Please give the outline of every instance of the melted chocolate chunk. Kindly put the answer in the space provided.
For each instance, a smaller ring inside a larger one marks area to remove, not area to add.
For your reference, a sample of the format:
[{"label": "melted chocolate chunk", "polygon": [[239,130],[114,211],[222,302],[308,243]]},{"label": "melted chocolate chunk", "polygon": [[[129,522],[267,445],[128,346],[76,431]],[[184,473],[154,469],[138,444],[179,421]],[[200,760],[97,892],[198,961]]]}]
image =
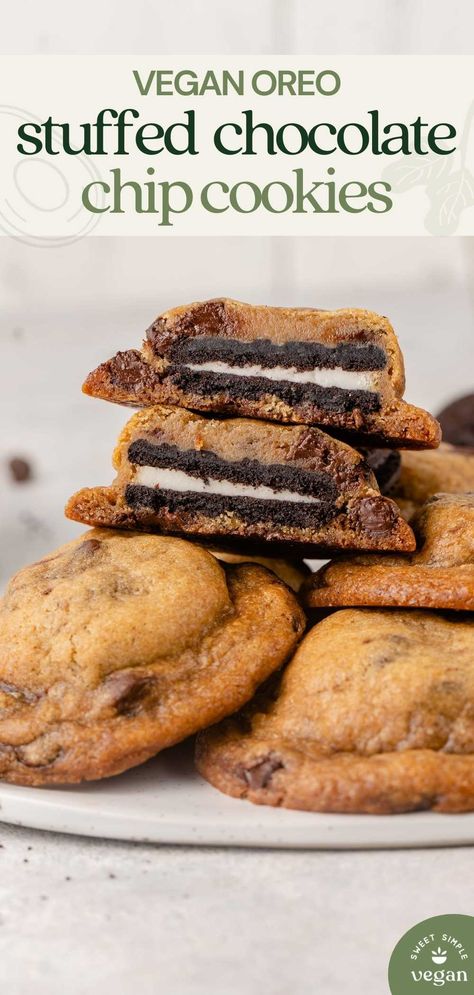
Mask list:
[{"label": "melted chocolate chunk", "polygon": [[148,374],[148,367],[141,355],[137,350],[130,350],[127,352],[120,352],[116,354],[113,361],[103,365],[108,367],[110,375],[110,382],[114,385],[125,386],[130,387],[141,386],[146,379]]},{"label": "melted chocolate chunk", "polygon": [[216,394],[225,394],[230,400],[243,401],[257,401],[268,395],[276,397],[291,407],[297,407],[304,404],[310,404],[325,411],[336,413],[352,412],[355,408],[368,415],[380,409],[380,399],[377,393],[360,390],[348,390],[336,387],[326,388],[313,384],[299,384],[286,381],[275,381],[262,377],[254,377],[236,376],[227,374],[193,371],[183,367],[170,366],[167,376],[178,389],[188,394],[202,395],[211,397]]},{"label": "melted chocolate chunk", "polygon": [[171,344],[169,351],[169,357],[173,363],[179,364],[221,361],[233,366],[258,365],[268,369],[276,366],[293,367],[300,371],[307,371],[316,368],[332,369],[340,367],[348,371],[371,371],[384,369],[387,363],[386,353],[377,345],[370,343],[358,346],[350,343],[329,347],[316,342],[292,341],[277,344],[268,339],[257,339],[250,341],[214,336],[205,336],[179,339]]},{"label": "melted chocolate chunk", "polygon": [[236,514],[245,523],[252,525],[263,522],[299,528],[319,528],[334,517],[337,512],[335,505],[327,499],[317,503],[265,500],[255,498],[191,492],[180,492],[169,490],[152,488],[141,485],[127,485],[125,492],[125,500],[130,507],[137,509],[146,509],[157,514],[163,511],[172,514],[201,515],[211,519],[227,513]]},{"label": "melted chocolate chunk", "polygon": [[254,459],[244,458],[237,461],[228,461],[209,450],[181,450],[176,446],[165,443],[155,444],[146,439],[137,439],[128,448],[128,460],[136,465],[180,470],[194,477],[205,480],[222,480],[247,484],[253,486],[268,486],[275,490],[287,490],[333,502],[337,496],[337,488],[331,477],[327,473],[319,471],[311,472],[289,464],[266,464]]},{"label": "melted chocolate chunk", "polygon": [[249,767],[241,765],[236,773],[244,780],[251,790],[256,790],[267,787],[271,781],[274,773],[279,770],[284,769],[284,765],[279,758],[274,755],[269,755],[268,757]]},{"label": "melted chocolate chunk", "polygon": [[164,316],[159,316],[147,331],[147,338],[155,351],[159,353],[166,350],[180,337],[200,333],[215,334],[226,332],[231,335],[235,330],[235,322],[224,301],[217,299],[203,302],[187,311],[185,309],[179,318],[175,317],[170,326]]},{"label": "melted chocolate chunk", "polygon": [[41,696],[39,693],[31,691],[24,687],[20,687],[11,683],[0,680],[0,692],[10,696],[22,703],[31,704],[39,700]]},{"label": "melted chocolate chunk", "polygon": [[391,532],[397,516],[397,511],[388,500],[381,497],[375,496],[361,499],[357,506],[357,516],[362,526],[363,530],[374,535],[383,535]]}]

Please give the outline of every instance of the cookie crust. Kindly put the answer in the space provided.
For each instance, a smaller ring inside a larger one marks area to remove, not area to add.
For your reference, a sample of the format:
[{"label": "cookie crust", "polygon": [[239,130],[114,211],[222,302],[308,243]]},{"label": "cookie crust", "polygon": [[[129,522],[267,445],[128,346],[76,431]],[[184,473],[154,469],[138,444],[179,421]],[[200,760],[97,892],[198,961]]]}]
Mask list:
[{"label": "cookie crust", "polygon": [[211,546],[206,548],[220,561],[230,564],[238,564],[252,562],[258,563],[275,574],[292,590],[296,593],[301,589],[303,583],[309,576],[311,572],[303,560],[294,560],[276,557],[252,555],[238,550],[232,551]]},{"label": "cookie crust", "polygon": [[179,539],[94,530],[19,572],[12,580],[0,608],[0,778],[11,783],[31,785],[70,783],[106,777],[125,771],[235,709],[251,698],[259,684],[289,657],[304,630],[304,615],[293,594],[273,575],[257,564],[222,567],[208,551]]},{"label": "cookie crust", "polygon": [[338,559],[322,568],[307,580],[302,596],[304,604],[313,608],[351,606],[385,606],[465,611],[474,611],[474,493],[457,495],[446,494],[436,495],[424,505],[413,522],[418,541],[418,551],[408,556],[357,556]]},{"label": "cookie crust", "polygon": [[261,692],[243,712],[198,735],[196,765],[201,774],[222,792],[257,803],[311,811],[382,814],[427,810],[442,812],[465,812],[474,810],[474,622],[454,621],[429,613],[415,613],[347,610],[335,613],[310,631],[283,675],[280,688]]}]

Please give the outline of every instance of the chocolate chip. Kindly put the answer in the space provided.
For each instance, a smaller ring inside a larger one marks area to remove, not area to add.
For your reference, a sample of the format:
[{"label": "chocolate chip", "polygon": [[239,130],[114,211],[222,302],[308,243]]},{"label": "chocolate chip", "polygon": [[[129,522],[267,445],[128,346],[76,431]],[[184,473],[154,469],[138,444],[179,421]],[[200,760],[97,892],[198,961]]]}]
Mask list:
[{"label": "chocolate chip", "polygon": [[200,335],[231,335],[234,330],[235,319],[222,300],[218,299],[203,302],[180,313],[179,317],[168,319],[164,316],[160,316],[147,331],[146,336],[155,352],[165,352],[181,337]]},{"label": "chocolate chip", "polygon": [[81,543],[78,552],[86,553],[87,555],[91,555],[97,551],[101,546],[102,544],[100,540],[92,539],[87,539]]},{"label": "chocolate chip", "polygon": [[294,615],[293,617],[292,615],[292,628],[295,633],[297,633],[304,630],[304,624],[299,616]]},{"label": "chocolate chip", "polygon": [[391,532],[396,518],[396,514],[395,510],[389,502],[382,497],[367,497],[360,500],[357,506],[356,513],[360,523],[364,530],[376,535],[382,535]]},{"label": "chocolate chip", "polygon": [[248,786],[253,790],[257,790],[268,786],[274,773],[278,770],[284,768],[284,764],[275,755],[269,755],[268,757],[260,761],[248,768],[242,768],[242,775]]},{"label": "chocolate chip", "polygon": [[129,387],[141,384],[146,380],[147,372],[147,367],[139,352],[135,350],[131,350],[127,352],[119,352],[114,358],[113,363],[103,364],[109,367],[111,374],[110,378],[112,385],[119,381],[120,385],[124,385]]},{"label": "chocolate chip", "polygon": [[29,481],[33,478],[33,473],[31,464],[27,459],[20,457],[14,457],[9,460],[8,466],[11,479],[16,483],[24,483]]},{"label": "chocolate chip", "polygon": [[102,546],[101,540],[91,539],[86,539],[85,541],[81,542],[74,552],[71,563],[71,572],[75,573],[79,569],[86,568],[90,560],[94,558]]},{"label": "chocolate chip", "polygon": [[26,704],[32,704],[39,700],[41,695],[26,688],[15,685],[11,683],[0,680],[0,692],[10,696],[14,699]]},{"label": "chocolate chip", "polygon": [[117,671],[109,675],[104,684],[101,692],[102,702],[105,707],[113,707],[118,715],[131,716],[140,711],[147,699],[149,701],[156,683],[153,678],[128,671]]}]

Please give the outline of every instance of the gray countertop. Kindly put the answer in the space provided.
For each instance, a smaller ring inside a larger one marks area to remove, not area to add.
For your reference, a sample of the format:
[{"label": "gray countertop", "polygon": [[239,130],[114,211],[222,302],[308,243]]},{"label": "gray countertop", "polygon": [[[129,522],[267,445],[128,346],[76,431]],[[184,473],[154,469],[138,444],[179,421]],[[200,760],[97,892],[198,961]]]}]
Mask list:
[{"label": "gray countertop", "polygon": [[290,995],[341,995],[350,992],[379,995],[387,991],[386,974],[390,954],[399,937],[414,924],[433,915],[452,912],[472,914],[473,849],[354,852],[281,851],[147,846],[94,841],[0,826],[0,960],[3,986],[8,995],[82,995],[86,992],[151,995]]}]

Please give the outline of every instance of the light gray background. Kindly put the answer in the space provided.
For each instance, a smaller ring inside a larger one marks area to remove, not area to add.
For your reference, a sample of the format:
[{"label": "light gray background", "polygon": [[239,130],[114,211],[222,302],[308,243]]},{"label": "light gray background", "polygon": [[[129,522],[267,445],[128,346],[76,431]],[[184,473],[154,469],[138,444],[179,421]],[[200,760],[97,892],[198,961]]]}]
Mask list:
[{"label": "light gray background", "polygon": [[[360,853],[287,853],[138,847],[63,838],[0,826],[0,974],[8,995],[151,992],[166,995],[299,995],[385,992],[388,956],[399,935],[420,919],[445,912],[472,912],[472,850]],[[332,307],[363,306],[389,314],[398,332],[406,356],[409,399],[435,409],[458,393],[472,389],[473,358],[472,239],[334,239],[124,240],[88,239],[61,250],[34,249],[9,239],[0,239],[0,573],[3,583],[13,570],[80,531],[61,517],[65,498],[79,486],[110,481],[110,449],[127,412],[81,396],[80,383],[91,367],[117,349],[135,345],[157,312],[178,302],[224,294],[252,301]],[[467,53],[472,49],[474,6],[467,0],[452,0],[448,7],[437,0],[364,0],[334,4],[302,0],[240,0],[239,4],[214,0],[174,3],[85,0],[79,5],[28,1],[4,9],[0,47],[4,53],[269,53],[273,52],[380,53]],[[10,484],[5,463],[12,456],[25,455],[34,463],[35,483],[21,487]]]}]

